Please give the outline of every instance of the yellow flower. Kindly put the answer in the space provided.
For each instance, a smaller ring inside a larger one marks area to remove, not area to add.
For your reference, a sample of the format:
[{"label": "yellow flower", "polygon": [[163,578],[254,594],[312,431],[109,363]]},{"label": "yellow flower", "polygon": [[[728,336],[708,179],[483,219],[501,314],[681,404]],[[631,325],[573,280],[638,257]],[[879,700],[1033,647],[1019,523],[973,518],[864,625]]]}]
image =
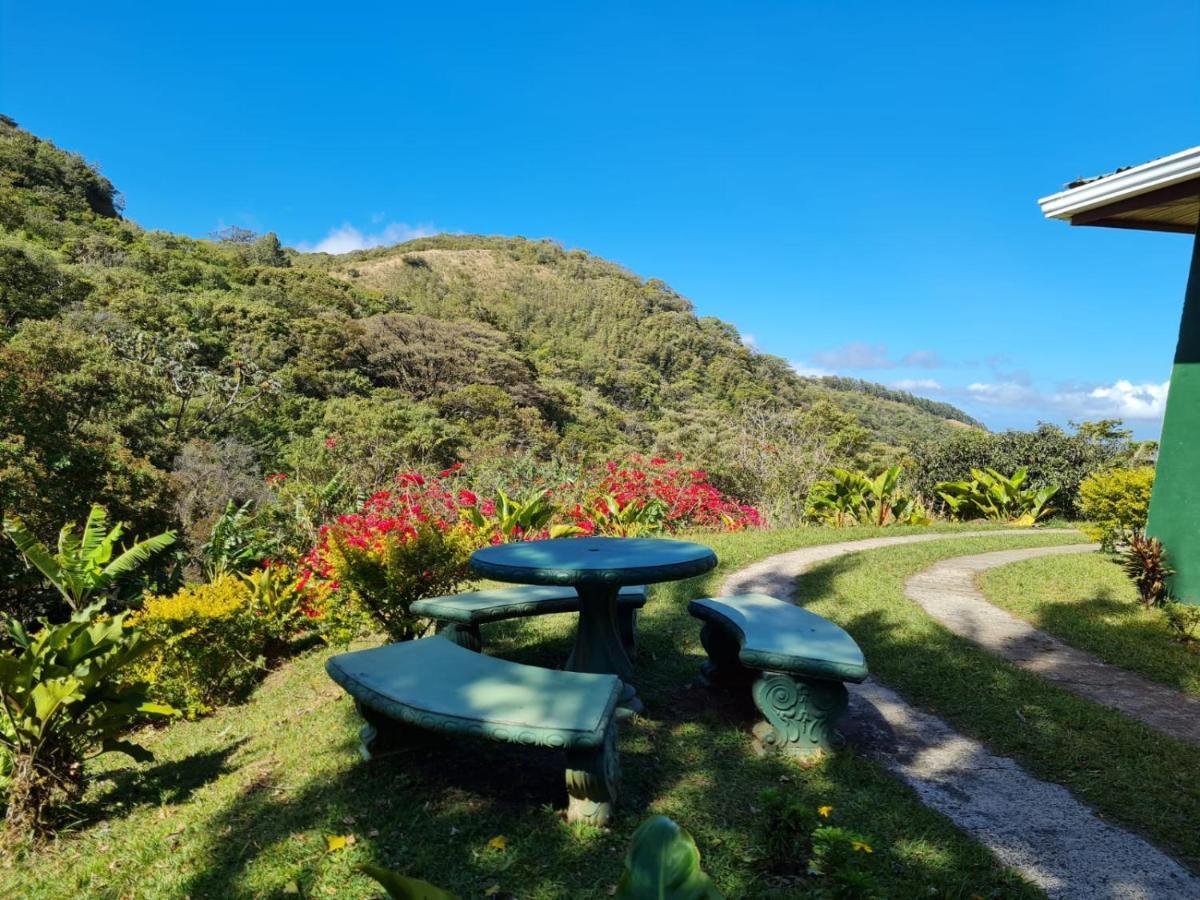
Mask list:
[{"label": "yellow flower", "polygon": [[834,807],[827,805],[818,807],[818,812],[821,817],[828,819]]},{"label": "yellow flower", "polygon": [[863,841],[855,840],[852,843],[852,850],[867,853],[873,853],[872,847]]}]

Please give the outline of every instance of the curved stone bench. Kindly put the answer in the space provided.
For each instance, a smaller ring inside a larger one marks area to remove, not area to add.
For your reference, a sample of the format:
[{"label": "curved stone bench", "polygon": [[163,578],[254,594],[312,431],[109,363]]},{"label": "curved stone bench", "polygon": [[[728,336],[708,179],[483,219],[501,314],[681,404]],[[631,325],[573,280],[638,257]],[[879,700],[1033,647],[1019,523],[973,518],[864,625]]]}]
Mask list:
[{"label": "curved stone bench", "polygon": [[[414,614],[434,619],[437,623],[437,633],[468,649],[480,652],[483,646],[479,625],[509,619],[579,611],[579,596],[571,586],[529,585],[477,591],[424,599],[413,603],[410,609]],[[644,586],[622,587],[618,599],[618,623],[623,645],[631,659],[636,651],[636,631],[637,613],[646,603],[646,591]]]},{"label": "curved stone bench", "polygon": [[439,636],[333,656],[326,663],[327,674],[353,697],[366,723],[361,731],[363,757],[368,759],[403,741],[405,725],[460,736],[486,738],[502,742],[565,750],[567,755],[568,820],[604,824],[610,819],[619,776],[614,713],[622,685],[616,676],[543,669],[475,653]]},{"label": "curved stone bench", "polygon": [[861,649],[844,629],[802,608],[759,593],[716,599],[702,599],[689,602],[689,613],[704,622],[700,638],[710,659],[702,669],[702,681],[710,686],[751,687],[753,699],[767,720],[753,730],[761,750],[776,749],[789,755],[803,758],[834,750],[836,738],[834,726],[847,709],[848,697],[844,682],[861,683],[869,673]]}]

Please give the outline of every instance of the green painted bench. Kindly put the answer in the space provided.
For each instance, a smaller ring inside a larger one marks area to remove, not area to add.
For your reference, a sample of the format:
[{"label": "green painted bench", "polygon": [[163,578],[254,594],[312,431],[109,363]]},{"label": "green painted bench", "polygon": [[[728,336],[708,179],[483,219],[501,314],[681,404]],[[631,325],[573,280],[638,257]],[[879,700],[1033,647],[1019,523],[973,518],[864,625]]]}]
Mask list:
[{"label": "green painted bench", "polygon": [[834,750],[836,739],[834,726],[847,709],[848,695],[844,682],[862,683],[869,674],[863,654],[853,638],[838,626],[805,609],[760,593],[690,602],[688,611],[704,623],[700,638],[709,658],[702,670],[702,681],[709,686],[750,687],[755,703],[768,721],[754,728],[760,750],[777,749],[789,755],[803,758]]},{"label": "green painted bench", "polygon": [[337,655],[326,661],[327,674],[353,697],[365,723],[361,732],[363,757],[368,759],[404,742],[406,725],[463,737],[481,737],[509,743],[565,750],[567,758],[568,820],[604,824],[610,819],[619,777],[614,711],[621,691],[621,680],[612,675],[569,672],[529,666],[475,653],[439,636]]},{"label": "green painted bench", "polygon": [[[558,585],[524,585],[512,587],[499,588],[424,599],[411,604],[412,613],[436,620],[438,633],[459,645],[478,652],[483,648],[479,625],[508,619],[579,611],[579,597],[573,587]],[[646,603],[646,590],[642,585],[621,588],[618,598],[618,624],[622,642],[629,657],[635,655],[637,613]]]}]

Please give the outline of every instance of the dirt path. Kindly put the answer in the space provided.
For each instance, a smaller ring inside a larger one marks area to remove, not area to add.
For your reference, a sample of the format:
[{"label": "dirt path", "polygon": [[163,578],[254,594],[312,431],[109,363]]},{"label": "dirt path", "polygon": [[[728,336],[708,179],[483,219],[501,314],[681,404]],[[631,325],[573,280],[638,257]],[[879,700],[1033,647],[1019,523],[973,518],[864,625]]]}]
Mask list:
[{"label": "dirt path", "polygon": [[[1035,779],[1010,758],[994,755],[983,744],[955,732],[947,723],[910,705],[897,694],[872,679],[863,685],[851,686],[851,709],[846,730],[854,744],[915,789],[922,801],[989,848],[1000,861],[1015,868],[1053,898],[1131,900],[1182,900],[1200,897],[1200,880],[1144,839],[1105,822],[1061,786]],[[877,538],[802,549],[771,557],[732,574],[722,584],[722,594],[764,592],[785,599],[792,597],[796,577],[821,562],[846,554],[905,544],[1004,534],[1030,534],[1026,532],[968,532]]]},{"label": "dirt path", "polygon": [[906,595],[947,628],[1026,670],[1062,686],[1084,698],[1115,709],[1173,738],[1200,746],[1200,699],[1176,690],[1104,662],[1037,629],[1024,620],[988,602],[976,586],[977,575],[988,569],[1041,556],[1090,552],[1096,545],[1083,544],[994,552],[945,560],[912,577],[906,584]]}]

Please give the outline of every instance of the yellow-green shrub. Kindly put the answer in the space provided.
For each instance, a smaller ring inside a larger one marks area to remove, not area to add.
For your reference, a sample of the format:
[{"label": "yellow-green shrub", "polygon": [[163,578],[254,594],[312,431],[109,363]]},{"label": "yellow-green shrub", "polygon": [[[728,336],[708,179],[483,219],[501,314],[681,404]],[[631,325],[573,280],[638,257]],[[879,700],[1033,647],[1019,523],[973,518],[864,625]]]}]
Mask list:
[{"label": "yellow-green shrub", "polygon": [[1146,524],[1155,471],[1152,467],[1114,468],[1095,472],[1082,482],[1079,489],[1079,506],[1083,515],[1093,523],[1084,529],[1088,536],[1100,541],[1104,549],[1111,550],[1116,542],[1133,533],[1143,530]]},{"label": "yellow-green shrub", "polygon": [[157,649],[140,661],[137,675],[154,686],[156,695],[192,716],[203,713],[218,705],[240,699],[251,688],[266,667],[262,655],[265,637],[261,624],[253,609],[253,591],[241,577],[226,574],[209,583],[184,588],[171,596],[149,596],[131,621],[160,643]]}]

